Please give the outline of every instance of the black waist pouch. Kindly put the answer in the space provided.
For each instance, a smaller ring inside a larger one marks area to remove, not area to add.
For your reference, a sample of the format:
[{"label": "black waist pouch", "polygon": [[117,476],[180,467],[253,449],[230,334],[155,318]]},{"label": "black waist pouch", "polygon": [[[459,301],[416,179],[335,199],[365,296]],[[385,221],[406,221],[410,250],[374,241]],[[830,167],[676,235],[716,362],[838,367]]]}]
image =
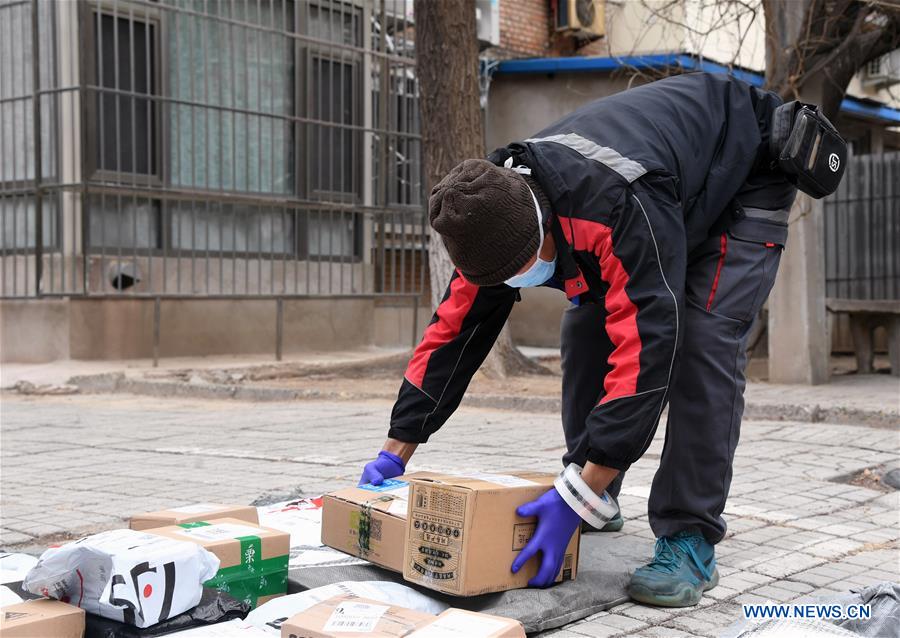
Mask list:
[{"label": "black waist pouch", "polygon": [[778,107],[773,114],[773,127],[770,143],[770,154],[788,178],[798,189],[817,199],[833,193],[837,189],[844,172],[847,156],[846,143],[831,123],[815,106],[794,101]]}]

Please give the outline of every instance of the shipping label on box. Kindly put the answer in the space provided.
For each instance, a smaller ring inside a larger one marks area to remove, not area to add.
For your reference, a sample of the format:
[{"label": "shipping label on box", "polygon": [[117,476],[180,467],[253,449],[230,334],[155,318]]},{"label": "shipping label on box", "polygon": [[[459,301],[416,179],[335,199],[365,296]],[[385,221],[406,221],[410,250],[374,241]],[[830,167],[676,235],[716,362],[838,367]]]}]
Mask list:
[{"label": "shipping label on box", "polygon": [[[446,593],[462,596],[469,596],[524,587],[538,571],[539,559],[531,559],[517,575],[511,572],[511,564],[533,535],[537,519],[520,517],[514,512],[518,506],[536,499],[552,487],[555,475],[546,473],[518,472],[506,475],[480,473],[469,475],[436,475],[426,478],[411,478],[409,512],[403,570],[405,580]],[[580,530],[576,530],[569,544],[557,581],[572,579],[576,576]]]},{"label": "shipping label on box", "polygon": [[350,595],[341,595],[318,603],[288,619],[282,625],[281,634],[282,638],[334,638],[340,636],[364,635],[376,638],[400,638],[433,621],[436,617],[430,614]]},{"label": "shipping label on box", "polygon": [[132,516],[129,522],[130,529],[143,530],[200,521],[208,521],[223,518],[239,519],[255,525],[259,524],[257,510],[254,506],[243,506],[208,503],[200,503],[153,512],[142,513]]},{"label": "shipping label on box", "polygon": [[433,621],[410,634],[407,638],[525,638],[526,634],[521,623],[513,619],[452,608],[443,612]]},{"label": "shipping label on box", "polygon": [[213,587],[249,604],[252,608],[287,592],[288,559],[290,539],[289,533],[257,526],[238,519],[219,519],[212,521],[201,521],[149,530],[147,532],[181,540],[193,541],[217,556],[221,562],[220,568],[214,577],[203,584],[209,587]]},{"label": "shipping label on box", "polygon": [[290,549],[289,566],[290,570],[326,566],[366,564],[363,560],[326,546],[322,542],[322,507],[323,497],[292,500],[263,506],[258,509],[261,526],[280,530],[290,534]]},{"label": "shipping label on box", "polygon": [[425,472],[416,472],[398,479],[388,479],[380,486],[369,485],[348,488],[323,496],[321,540],[325,545],[397,572],[402,572],[408,506],[409,480],[413,478],[424,478],[435,474]]},{"label": "shipping label on box", "polygon": [[85,630],[85,613],[83,609],[59,601],[46,599],[37,599],[11,605],[0,608],[0,634],[4,638],[28,638],[43,637],[64,638],[82,638]]}]

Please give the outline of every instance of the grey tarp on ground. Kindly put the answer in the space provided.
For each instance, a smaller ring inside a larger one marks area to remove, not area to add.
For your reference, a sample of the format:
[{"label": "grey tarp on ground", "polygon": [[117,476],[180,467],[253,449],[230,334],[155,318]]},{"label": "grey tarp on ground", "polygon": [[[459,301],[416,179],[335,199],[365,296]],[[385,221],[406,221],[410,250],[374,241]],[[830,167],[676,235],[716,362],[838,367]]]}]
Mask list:
[{"label": "grey tarp on ground", "polygon": [[[653,548],[650,540],[618,534],[599,534],[595,533],[582,536],[577,578],[547,589],[521,589],[467,598],[448,596],[422,588],[414,587],[424,593],[455,607],[517,619],[524,625],[526,632],[531,633],[556,628],[625,602],[628,598],[625,590],[631,571],[650,560]],[[353,565],[349,566],[313,567],[289,570],[289,588],[291,592],[301,591],[341,581],[388,580],[406,584],[401,575],[370,565]]]},{"label": "grey tarp on ground", "polygon": [[782,618],[755,622],[745,619],[725,631],[720,638],[856,638],[856,634],[822,620],[802,618],[786,619]]},{"label": "grey tarp on ground", "polygon": [[844,608],[852,604],[870,604],[871,614],[870,618],[849,618],[835,621],[836,625],[868,638],[893,638],[900,634],[900,583],[882,582],[834,599],[827,599],[827,602],[841,604]]}]

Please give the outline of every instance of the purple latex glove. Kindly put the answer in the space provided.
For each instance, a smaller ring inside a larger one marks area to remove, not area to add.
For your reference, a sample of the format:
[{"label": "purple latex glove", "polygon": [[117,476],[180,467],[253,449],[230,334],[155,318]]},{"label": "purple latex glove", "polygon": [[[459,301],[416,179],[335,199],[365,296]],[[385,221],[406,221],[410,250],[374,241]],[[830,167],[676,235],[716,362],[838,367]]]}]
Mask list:
[{"label": "purple latex glove", "polygon": [[537,516],[538,520],[534,535],[521,551],[513,563],[511,570],[515,574],[533,557],[540,551],[542,555],[540,567],[537,574],[528,582],[529,586],[538,587],[546,587],[552,585],[562,566],[566,549],[573,534],[581,522],[581,518],[562,498],[554,487],[535,500],[517,508],[516,513],[522,517]]},{"label": "purple latex glove", "polygon": [[402,459],[398,456],[382,449],[375,460],[365,465],[362,475],[358,484],[360,486],[371,483],[376,486],[381,485],[385,479],[402,475],[405,470],[405,465]]}]

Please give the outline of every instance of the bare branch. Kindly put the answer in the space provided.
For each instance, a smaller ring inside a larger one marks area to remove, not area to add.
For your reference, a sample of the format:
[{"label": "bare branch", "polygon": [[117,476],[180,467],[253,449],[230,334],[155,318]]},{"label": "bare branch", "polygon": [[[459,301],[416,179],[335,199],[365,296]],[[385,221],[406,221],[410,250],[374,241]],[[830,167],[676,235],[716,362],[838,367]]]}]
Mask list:
[{"label": "bare branch", "polygon": [[[833,116],[853,75],[871,60],[900,47],[900,0],[725,0],[718,2],[707,0],[689,4],[691,11],[685,11],[685,3],[680,0],[640,0],[630,5],[610,5],[618,8],[639,6],[647,17],[635,30],[631,55],[639,56],[651,36],[663,41],[689,41],[689,48],[702,56],[713,38],[721,38],[723,33],[733,34],[734,50],[729,53],[730,59],[715,61],[734,66],[741,60],[757,17],[764,19],[766,58],[766,86],[786,99],[797,99],[813,80],[824,80],[823,111]],[[683,72],[681,68],[649,69],[625,65],[622,72],[632,81],[648,81]]]}]

